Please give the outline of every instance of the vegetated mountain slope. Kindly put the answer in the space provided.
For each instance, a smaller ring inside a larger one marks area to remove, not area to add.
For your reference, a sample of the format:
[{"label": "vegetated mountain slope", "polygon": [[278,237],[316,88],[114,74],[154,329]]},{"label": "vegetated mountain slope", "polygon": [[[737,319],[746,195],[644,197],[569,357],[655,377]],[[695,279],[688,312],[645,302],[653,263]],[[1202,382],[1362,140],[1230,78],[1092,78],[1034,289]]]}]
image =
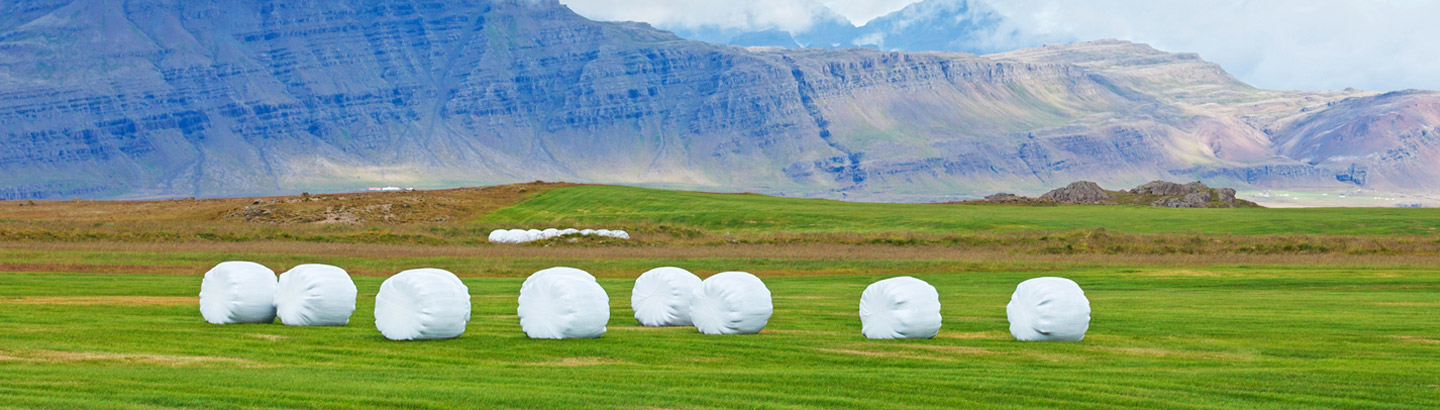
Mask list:
[{"label": "vegetated mountain slope", "polygon": [[[748,49],[687,41],[640,24],[590,22],[552,1],[449,2],[356,0],[303,3],[238,0],[211,2],[78,0],[67,2],[18,2],[0,41],[0,198],[223,196],[354,189],[379,183],[430,187],[544,180],[635,184],[872,199],[935,199],[949,195],[1039,191],[1080,178],[1121,186],[1157,179],[1215,179],[1250,186],[1323,186],[1381,181],[1395,188],[1433,187],[1433,180],[1377,177],[1405,166],[1373,167],[1371,157],[1315,163],[1289,155],[1337,138],[1307,130],[1325,123],[1365,123],[1381,135],[1433,136],[1429,105],[1416,105],[1406,119],[1378,130],[1389,97],[1360,92],[1300,93],[1254,90],[1193,55],[1175,55],[1124,42],[1097,42],[988,56],[848,50]],[[1394,161],[1421,166],[1425,153],[1401,144],[1386,149],[1417,153]],[[1352,166],[1370,173],[1366,179],[1336,177]],[[1434,101],[1432,93],[1411,93],[1407,100]]]}]

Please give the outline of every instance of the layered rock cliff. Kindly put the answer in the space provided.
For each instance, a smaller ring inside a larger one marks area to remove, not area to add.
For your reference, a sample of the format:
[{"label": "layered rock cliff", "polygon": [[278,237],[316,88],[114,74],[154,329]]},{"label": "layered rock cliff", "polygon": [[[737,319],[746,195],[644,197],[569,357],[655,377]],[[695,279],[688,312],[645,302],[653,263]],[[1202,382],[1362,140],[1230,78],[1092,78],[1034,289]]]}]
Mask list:
[{"label": "layered rock cliff", "polygon": [[1434,141],[1438,95],[1420,92],[1384,95],[1354,91],[1326,93],[1277,92],[1252,89],[1195,56],[1162,53],[1138,44],[1099,42],[986,56],[949,53],[750,49],[687,41],[641,24],[589,22],[553,1],[511,0],[465,2],[384,0],[279,1],[75,0],[14,2],[0,6],[0,21],[0,198],[223,196],[355,189],[377,184],[428,187],[516,182],[542,179],[879,199],[921,199],[1004,190],[1033,190],[1080,178],[1121,185],[1180,176],[1257,186],[1328,187],[1353,184],[1420,190],[1436,186]]}]

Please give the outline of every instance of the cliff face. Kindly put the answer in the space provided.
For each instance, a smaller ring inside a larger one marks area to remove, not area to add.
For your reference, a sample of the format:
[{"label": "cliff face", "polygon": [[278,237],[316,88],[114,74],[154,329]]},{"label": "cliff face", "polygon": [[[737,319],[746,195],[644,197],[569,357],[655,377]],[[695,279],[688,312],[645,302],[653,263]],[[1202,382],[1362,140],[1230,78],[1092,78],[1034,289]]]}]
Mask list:
[{"label": "cliff face", "polygon": [[[422,187],[515,182],[542,179],[891,199],[1038,187],[1081,178],[1110,183],[1135,183],[1177,175],[1216,178],[1252,185],[1285,184],[1295,175],[1314,186],[1361,183],[1435,187],[1434,176],[1399,178],[1391,174],[1430,169],[1437,96],[1425,92],[1386,97],[1357,92],[1310,94],[1253,90],[1192,56],[1165,54],[1127,43],[1097,43],[997,56],[845,50],[746,49],[686,41],[644,25],[589,22],[552,1],[286,1],[73,0],[11,2],[0,15],[0,198],[138,197],[249,195],[401,184]],[[1360,157],[1346,153],[1346,138],[1380,139]],[[1196,65],[1213,77],[1191,76]]]}]

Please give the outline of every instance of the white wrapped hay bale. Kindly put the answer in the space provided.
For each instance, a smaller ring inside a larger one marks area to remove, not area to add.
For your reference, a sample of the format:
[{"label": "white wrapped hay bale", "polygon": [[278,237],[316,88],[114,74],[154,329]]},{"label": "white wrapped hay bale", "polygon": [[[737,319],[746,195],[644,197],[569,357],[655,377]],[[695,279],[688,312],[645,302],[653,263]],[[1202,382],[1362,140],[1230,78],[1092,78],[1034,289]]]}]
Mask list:
[{"label": "white wrapped hay bale", "polygon": [[565,267],[555,267],[538,271],[526,278],[522,285],[522,292],[532,284],[543,278],[551,276],[565,276],[595,282],[595,278],[587,272],[577,269]]},{"label": "white wrapped hay bale", "polygon": [[471,315],[471,302],[467,287],[451,272],[438,269],[413,269],[394,275],[383,282],[377,295],[374,312],[377,329],[389,340],[413,340],[446,339],[458,337],[464,332]]},{"label": "white wrapped hay bale", "polygon": [[1009,319],[1011,333],[1018,341],[1081,341],[1088,329],[1091,310],[1088,300],[1079,285],[1068,279],[1053,277],[1043,277],[1027,280],[1018,286],[1007,306],[1007,315]]},{"label": "white wrapped hay bale", "polygon": [[581,232],[580,231],[576,229],[572,228],[568,228],[560,231],[560,236],[564,236],[577,234]]},{"label": "white wrapped hay bale", "polygon": [[276,318],[275,299],[278,282],[274,272],[267,267],[251,262],[231,261],[218,264],[204,275],[199,296],[200,309],[203,317],[207,322],[217,324],[270,323]]},{"label": "white wrapped hay bale", "polygon": [[508,243],[517,244],[528,242],[531,240],[529,234],[523,230],[514,229],[507,231],[507,238]]},{"label": "white wrapped hay bale", "polygon": [[690,304],[696,290],[700,288],[702,282],[699,277],[684,269],[673,267],[661,267],[645,272],[637,278],[632,294],[632,306],[637,321],[645,326],[689,326],[693,324],[690,315]]},{"label": "white wrapped hay bale", "polygon": [[938,332],[942,324],[941,307],[937,290],[927,282],[911,277],[896,277],[877,282],[869,286],[862,294],[859,306],[859,313],[862,323],[862,333],[869,339],[924,339],[933,338]]},{"label": "white wrapped hay bale", "polygon": [[631,239],[629,235],[626,231],[620,230],[612,230],[610,236],[614,238],[621,239],[627,239],[625,240]]},{"label": "white wrapped hay bale", "polygon": [[557,237],[561,235],[561,231],[559,229],[551,228],[543,230],[541,234],[541,238],[548,239]]},{"label": "white wrapped hay bale", "polygon": [[607,229],[598,229],[593,232],[594,235],[604,237],[610,237],[611,235],[611,231]]},{"label": "white wrapped hay bale", "polygon": [[588,236],[595,235],[596,231],[592,229],[584,229],[579,232],[582,236]]},{"label": "white wrapped hay bale", "polygon": [[509,235],[508,231],[503,229],[497,229],[488,234],[488,241],[492,243],[508,243],[508,239]]},{"label": "white wrapped hay bale", "polygon": [[357,293],[357,288],[345,270],[335,266],[316,264],[307,264],[294,267],[280,276],[275,300],[278,316],[284,324],[294,326],[342,326],[347,324],[355,309]]},{"label": "white wrapped hay bale", "polygon": [[532,240],[529,232],[525,230],[517,229],[511,229],[507,231],[508,235],[509,243],[521,243],[528,242]]},{"label": "white wrapped hay bale", "polygon": [[752,334],[760,332],[767,323],[773,312],[771,293],[760,279],[751,274],[743,272],[723,272],[705,279],[692,298],[690,312],[693,324],[703,334]]},{"label": "white wrapped hay bale", "polygon": [[520,320],[522,329],[529,338],[546,339],[596,338],[604,334],[609,317],[609,297],[592,275],[578,269],[558,267],[543,270],[531,275],[522,285],[519,296],[517,314]]},{"label": "white wrapped hay bale", "polygon": [[543,239],[544,234],[542,230],[534,229],[530,229],[526,231],[528,237],[528,241],[537,241]]}]

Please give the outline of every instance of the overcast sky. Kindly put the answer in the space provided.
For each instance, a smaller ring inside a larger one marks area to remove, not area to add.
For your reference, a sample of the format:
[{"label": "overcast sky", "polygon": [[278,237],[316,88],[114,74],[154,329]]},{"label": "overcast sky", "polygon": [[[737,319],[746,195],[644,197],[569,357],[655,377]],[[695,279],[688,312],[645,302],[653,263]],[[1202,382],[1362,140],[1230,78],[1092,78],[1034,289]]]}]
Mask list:
[{"label": "overcast sky", "polygon": [[[1024,32],[1039,36],[1061,36],[1083,40],[1114,38],[1147,43],[1165,51],[1199,53],[1203,58],[1219,63],[1242,80],[1264,88],[1316,90],[1351,87],[1385,91],[1410,88],[1440,89],[1440,0],[982,0],[1009,18]],[[661,27],[694,27],[702,25],[756,29],[773,27],[802,32],[826,6],[857,24],[902,8],[915,0],[560,0],[579,13],[593,19],[646,21]]]}]

